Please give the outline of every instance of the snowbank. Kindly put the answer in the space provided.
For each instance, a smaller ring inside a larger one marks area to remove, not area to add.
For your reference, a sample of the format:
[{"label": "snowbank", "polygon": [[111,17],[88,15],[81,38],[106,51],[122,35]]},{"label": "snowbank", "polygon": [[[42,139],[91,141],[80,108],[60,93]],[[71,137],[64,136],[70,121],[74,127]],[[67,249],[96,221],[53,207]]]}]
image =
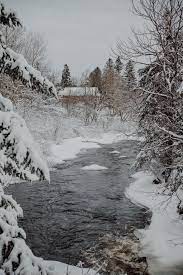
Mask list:
[{"label": "snowbank", "polygon": [[111,144],[117,142],[119,142],[123,140],[140,140],[140,138],[135,135],[128,133],[130,134],[116,132],[114,131],[110,131],[112,132],[104,133],[99,137],[95,138],[91,138],[90,141],[95,142],[97,142],[101,144]]},{"label": "snowbank", "polygon": [[46,265],[48,272],[49,270],[49,275],[68,275],[66,274],[73,275],[95,275],[99,274],[95,271],[91,269],[81,268],[73,266],[58,262],[54,261],[45,261],[45,265]]},{"label": "snowbank", "polygon": [[[128,137],[125,135],[112,132],[108,133],[105,133],[101,134],[98,138],[80,137],[82,136],[77,137],[67,138],[63,139],[61,143],[57,144],[51,143],[49,147],[48,144],[49,150],[47,158],[49,165],[51,166],[55,164],[60,164],[67,160],[75,158],[83,149],[88,149],[101,148],[100,144],[110,144],[124,140],[131,139],[137,140],[137,137],[130,136]],[[115,151],[110,152],[114,154],[118,154],[121,152]]]},{"label": "snowbank", "polygon": [[[126,191],[126,195],[134,202],[138,204],[143,205],[149,208],[152,212],[152,218],[150,226],[147,228],[142,230],[138,230],[137,234],[140,239],[142,246],[143,254],[148,257],[149,261],[150,269],[152,270],[152,274],[159,272],[155,274],[174,274],[170,272],[176,266],[180,268],[181,264],[183,269],[183,221],[177,213],[176,211],[176,207],[178,203],[178,199],[175,195],[171,197],[171,196],[161,192],[159,185],[153,185],[152,183],[153,177],[150,175],[143,172],[139,172],[133,176],[136,180],[129,187]],[[166,270],[171,273],[162,273]]]},{"label": "snowbank", "polygon": [[101,170],[105,170],[109,169],[107,168],[106,167],[95,164],[91,164],[93,165],[86,166],[80,169],[85,170],[97,170],[97,171]]},{"label": "snowbank", "polygon": [[66,160],[75,158],[78,153],[83,149],[89,149],[96,148],[100,148],[100,144],[99,146],[98,144],[93,142],[89,142],[85,140],[80,137],[76,137],[78,138],[72,138],[63,140],[62,144],[57,145],[53,144],[50,148],[51,154],[48,158],[49,163],[54,164],[62,163],[62,162]]},{"label": "snowbank", "polygon": [[114,154],[120,154],[120,152],[116,150],[112,151],[109,153]]},{"label": "snowbank", "polygon": [[118,157],[120,158],[119,159],[127,158],[127,156],[122,155]]}]

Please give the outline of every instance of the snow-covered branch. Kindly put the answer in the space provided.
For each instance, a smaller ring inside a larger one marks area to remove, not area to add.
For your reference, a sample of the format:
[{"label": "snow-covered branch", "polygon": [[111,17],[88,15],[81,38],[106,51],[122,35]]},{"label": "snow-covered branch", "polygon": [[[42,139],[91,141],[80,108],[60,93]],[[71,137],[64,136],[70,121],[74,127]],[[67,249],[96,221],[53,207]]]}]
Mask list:
[{"label": "snow-covered branch", "polygon": [[35,89],[39,91],[48,95],[53,95],[57,98],[57,93],[55,88],[53,84],[47,79],[42,76],[41,73],[28,64],[24,57],[20,54],[15,53],[14,51],[7,47],[3,45],[0,45],[0,71],[1,73],[5,73],[9,75],[13,78],[16,79],[20,79],[23,83],[24,84],[33,89]]}]

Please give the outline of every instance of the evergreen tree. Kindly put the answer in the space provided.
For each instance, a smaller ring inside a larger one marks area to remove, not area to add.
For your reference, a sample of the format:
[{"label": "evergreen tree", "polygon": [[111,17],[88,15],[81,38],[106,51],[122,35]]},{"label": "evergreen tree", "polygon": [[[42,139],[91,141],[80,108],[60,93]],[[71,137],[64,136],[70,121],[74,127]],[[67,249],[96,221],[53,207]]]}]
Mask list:
[{"label": "evergreen tree", "polygon": [[102,86],[101,88],[102,84],[102,73],[99,67],[97,67],[90,73],[89,78],[89,85],[92,87],[97,87],[100,92],[101,92]]},{"label": "evergreen tree", "polygon": [[105,72],[105,70],[109,72],[110,71],[114,71],[114,63],[112,59],[110,58],[109,58],[106,63],[104,70]]},{"label": "evergreen tree", "polygon": [[72,83],[71,82],[71,77],[69,68],[67,64],[66,65],[65,63],[64,68],[62,72],[61,86],[64,90],[65,87],[71,87]]},{"label": "evergreen tree", "polygon": [[122,70],[123,66],[123,63],[121,61],[120,56],[118,56],[115,62],[115,70],[120,74]]},{"label": "evergreen tree", "polygon": [[[42,159],[37,148],[35,146],[30,133],[27,128],[24,120],[19,115],[15,113],[11,101],[0,95],[0,274],[6,275],[11,274],[35,274],[39,275],[48,274],[43,260],[35,256],[26,244],[26,235],[23,229],[18,226],[18,217],[22,217],[23,213],[21,208],[11,196],[4,194],[3,187],[8,184],[12,177],[20,178],[24,180],[41,180],[45,179],[49,180],[49,172],[46,164]],[[49,94],[57,94],[54,86],[37,71],[28,64],[22,55],[16,53],[5,45],[1,34],[0,41],[0,69],[1,73],[6,73],[14,79],[19,79],[26,85],[41,92]],[[14,13],[6,11],[3,5],[1,5],[0,12],[0,24],[10,27],[20,26],[20,22]]]},{"label": "evergreen tree", "polygon": [[126,65],[125,70],[124,77],[126,85],[126,89],[130,91],[134,89],[135,88],[137,84],[137,80],[136,79],[134,65],[132,60],[129,60]]}]

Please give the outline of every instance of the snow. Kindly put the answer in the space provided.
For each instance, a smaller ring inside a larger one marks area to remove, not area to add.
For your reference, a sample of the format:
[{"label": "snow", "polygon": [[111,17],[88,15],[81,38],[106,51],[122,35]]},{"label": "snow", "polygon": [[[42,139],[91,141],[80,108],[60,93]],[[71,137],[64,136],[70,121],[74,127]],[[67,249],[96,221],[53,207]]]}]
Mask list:
[{"label": "snow", "polygon": [[68,275],[66,274],[73,275],[96,275],[99,274],[95,271],[91,269],[84,268],[80,268],[75,266],[68,265],[60,262],[54,261],[45,261],[45,265],[48,271],[49,271],[49,275]]},{"label": "snow", "polygon": [[0,110],[3,111],[7,112],[8,111],[13,111],[13,105],[11,101],[7,98],[3,97],[0,93]]},{"label": "snow", "polygon": [[114,154],[120,154],[120,152],[116,150],[112,151],[109,153]]},{"label": "snow", "polygon": [[140,138],[135,135],[128,133],[129,134],[124,133],[120,133],[116,131],[110,131],[106,133],[105,132],[100,136],[102,137],[92,138],[91,137],[90,141],[97,142],[101,144],[110,144],[119,142],[123,140],[140,140]]},{"label": "snow", "polygon": [[[127,138],[126,134],[121,134],[113,132],[105,133],[101,133],[98,138],[96,136],[95,138],[87,136],[87,132],[86,130],[84,134],[83,130],[82,133],[83,137],[79,136],[80,137],[67,138],[62,140],[60,144],[51,144],[49,148],[49,155],[47,159],[50,165],[51,166],[55,164],[60,164],[67,160],[75,158],[83,149],[95,149],[100,148],[102,144],[109,144],[121,141],[122,140],[126,140]],[[133,139],[137,140],[137,137],[128,137],[129,140]],[[114,151],[110,153],[116,154],[120,154],[120,152],[116,151]],[[78,132],[79,135],[82,132]]]},{"label": "snow", "polygon": [[40,90],[49,94],[50,95],[51,94],[57,97],[57,92],[53,84],[47,79],[42,76],[41,73],[28,64],[23,55],[19,54],[18,54],[11,49],[7,47],[0,44],[0,58],[4,57],[3,61],[1,65],[2,69],[2,72],[11,73],[16,69],[17,71],[17,76],[19,76],[19,78],[24,80],[24,82],[26,82],[28,86],[32,88],[39,87],[38,90]]},{"label": "snow", "polygon": [[134,175],[135,181],[129,187],[126,191],[127,197],[137,204],[143,205],[149,208],[152,212],[152,217],[150,226],[146,229],[138,230],[137,234],[140,239],[142,246],[142,251],[144,255],[148,257],[151,270],[161,272],[164,270],[170,271],[172,266],[178,266],[183,263],[183,221],[178,214],[176,210],[177,205],[179,201],[176,195],[171,196],[162,191],[160,186],[152,184],[153,176],[149,174],[143,172],[139,172]]},{"label": "snow", "polygon": [[101,170],[105,170],[109,169],[107,168],[106,167],[95,164],[94,164],[80,168],[83,170],[97,170],[97,171]]},{"label": "snow", "polygon": [[78,138],[72,138],[63,140],[62,144],[57,144],[59,145],[53,144],[52,144],[50,148],[51,154],[48,158],[49,163],[54,164],[59,163],[57,164],[62,163],[66,160],[72,159],[76,157],[81,151],[81,150],[86,149],[101,148],[99,147],[101,146],[96,143],[92,142],[88,142],[80,137],[76,137]]},{"label": "snow", "polygon": [[[0,125],[3,126],[0,135],[0,145],[1,143],[0,158],[1,165],[0,172],[0,176],[1,182],[5,184],[5,176],[9,173],[4,172],[11,163],[12,171],[17,171],[23,179],[37,180],[41,171],[48,181],[49,179],[49,171],[46,163],[43,158],[39,149],[35,143],[28,129],[24,120],[17,114],[13,112],[4,112],[0,111]],[[11,151],[15,155],[11,156]],[[31,173],[33,169],[36,173]],[[23,167],[19,167],[21,163]],[[9,146],[6,149],[6,144]],[[3,138],[6,136],[6,139]],[[8,104],[9,107],[9,101]]]}]

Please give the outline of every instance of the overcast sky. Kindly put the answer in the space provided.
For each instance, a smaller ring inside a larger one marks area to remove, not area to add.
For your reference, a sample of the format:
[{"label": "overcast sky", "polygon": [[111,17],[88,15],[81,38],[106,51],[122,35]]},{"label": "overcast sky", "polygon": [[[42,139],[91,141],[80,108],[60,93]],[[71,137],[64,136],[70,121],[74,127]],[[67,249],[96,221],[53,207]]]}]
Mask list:
[{"label": "overcast sky", "polygon": [[66,63],[70,66],[72,74],[78,75],[86,69],[101,66],[104,64],[111,54],[111,50],[119,38],[123,40],[127,39],[130,35],[131,32],[130,27],[139,24],[138,18],[131,13],[131,0],[6,0],[6,5],[16,10],[24,25],[26,27],[30,30],[42,33],[47,41],[48,47],[48,55],[53,67],[59,68],[62,70],[64,64]]}]

